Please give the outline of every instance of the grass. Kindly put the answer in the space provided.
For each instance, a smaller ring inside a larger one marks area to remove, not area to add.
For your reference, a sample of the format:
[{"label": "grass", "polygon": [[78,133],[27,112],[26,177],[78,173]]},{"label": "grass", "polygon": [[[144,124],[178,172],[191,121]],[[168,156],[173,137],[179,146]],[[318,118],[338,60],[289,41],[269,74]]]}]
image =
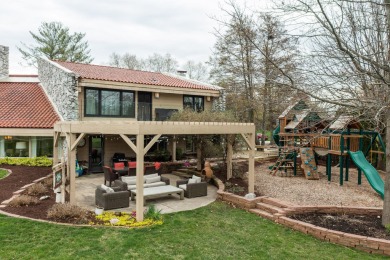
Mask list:
[{"label": "grass", "polygon": [[233,208],[221,202],[215,202],[208,206],[191,211],[164,215],[164,225],[137,229],[79,227],[63,226],[7,217],[0,214],[0,259],[167,259],[375,259],[384,257],[372,255],[344,247],[324,242],[276,224],[245,211]]},{"label": "grass", "polygon": [[6,175],[7,177],[8,171],[7,170],[1,169],[0,170],[0,179],[3,179]]}]

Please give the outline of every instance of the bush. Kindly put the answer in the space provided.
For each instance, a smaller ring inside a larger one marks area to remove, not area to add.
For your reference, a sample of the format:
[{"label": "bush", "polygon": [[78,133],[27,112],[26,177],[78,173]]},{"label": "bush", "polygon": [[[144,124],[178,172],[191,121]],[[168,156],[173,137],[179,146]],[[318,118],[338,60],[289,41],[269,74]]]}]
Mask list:
[{"label": "bush", "polygon": [[40,203],[39,199],[38,198],[27,195],[21,195],[12,200],[9,204],[9,206],[14,207],[19,207],[32,205],[36,205]]},{"label": "bush", "polygon": [[156,206],[153,204],[152,203],[146,211],[144,215],[145,219],[150,219],[156,221],[160,220],[162,219],[161,210],[157,210]]},{"label": "bush", "polygon": [[44,195],[48,193],[48,189],[44,184],[40,183],[37,183],[33,185],[28,187],[26,190],[27,195],[34,196],[40,196]]},{"label": "bush", "polygon": [[75,219],[77,223],[83,224],[81,223],[88,223],[87,218],[86,220],[87,215],[87,211],[76,205],[74,205],[67,203],[63,203],[65,204],[54,204],[48,211],[47,217],[52,220],[57,221],[67,221],[72,220],[73,224]]},{"label": "bush", "polygon": [[51,189],[53,188],[53,177],[49,177],[45,179],[42,181],[42,183],[46,188]]},{"label": "bush", "polygon": [[52,159],[50,159],[45,156],[41,157],[27,158],[9,158],[11,157],[0,158],[0,164],[9,165],[13,165],[32,166],[52,166]]}]

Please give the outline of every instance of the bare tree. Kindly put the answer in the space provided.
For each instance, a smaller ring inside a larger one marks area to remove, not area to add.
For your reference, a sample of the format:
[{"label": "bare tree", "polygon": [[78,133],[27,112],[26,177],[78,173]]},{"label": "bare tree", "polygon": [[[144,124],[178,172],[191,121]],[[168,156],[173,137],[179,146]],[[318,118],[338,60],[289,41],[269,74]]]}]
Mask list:
[{"label": "bare tree", "polygon": [[189,78],[201,81],[207,81],[209,77],[209,74],[207,65],[201,62],[196,62],[192,60],[188,60],[184,65],[183,68],[187,73],[187,75]]}]

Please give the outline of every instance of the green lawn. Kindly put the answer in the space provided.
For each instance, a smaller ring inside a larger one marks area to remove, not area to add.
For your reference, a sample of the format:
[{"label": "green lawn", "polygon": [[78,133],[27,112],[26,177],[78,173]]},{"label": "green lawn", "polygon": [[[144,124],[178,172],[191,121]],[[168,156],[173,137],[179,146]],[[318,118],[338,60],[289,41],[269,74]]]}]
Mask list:
[{"label": "green lawn", "polygon": [[4,178],[8,173],[8,171],[3,169],[0,169],[0,179]]},{"label": "green lawn", "polygon": [[0,214],[0,259],[166,259],[373,259],[382,257],[371,255],[348,248],[327,243],[276,224],[239,209],[234,209],[221,202],[216,202],[208,206],[192,211],[164,215],[165,223],[161,226],[138,229],[73,227],[42,223],[26,220],[11,218]]}]

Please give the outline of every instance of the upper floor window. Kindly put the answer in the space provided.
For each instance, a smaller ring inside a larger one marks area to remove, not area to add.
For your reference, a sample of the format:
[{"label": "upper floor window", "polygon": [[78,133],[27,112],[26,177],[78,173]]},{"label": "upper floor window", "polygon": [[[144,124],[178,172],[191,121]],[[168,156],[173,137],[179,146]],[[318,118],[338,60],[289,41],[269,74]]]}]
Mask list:
[{"label": "upper floor window", "polygon": [[200,112],[204,110],[204,97],[198,96],[192,96],[184,95],[183,98],[183,104],[184,108],[189,108],[194,110],[195,111]]},{"label": "upper floor window", "polygon": [[134,92],[130,91],[112,90],[101,89],[85,88],[85,116],[115,117],[122,117],[135,118],[135,97]]}]

